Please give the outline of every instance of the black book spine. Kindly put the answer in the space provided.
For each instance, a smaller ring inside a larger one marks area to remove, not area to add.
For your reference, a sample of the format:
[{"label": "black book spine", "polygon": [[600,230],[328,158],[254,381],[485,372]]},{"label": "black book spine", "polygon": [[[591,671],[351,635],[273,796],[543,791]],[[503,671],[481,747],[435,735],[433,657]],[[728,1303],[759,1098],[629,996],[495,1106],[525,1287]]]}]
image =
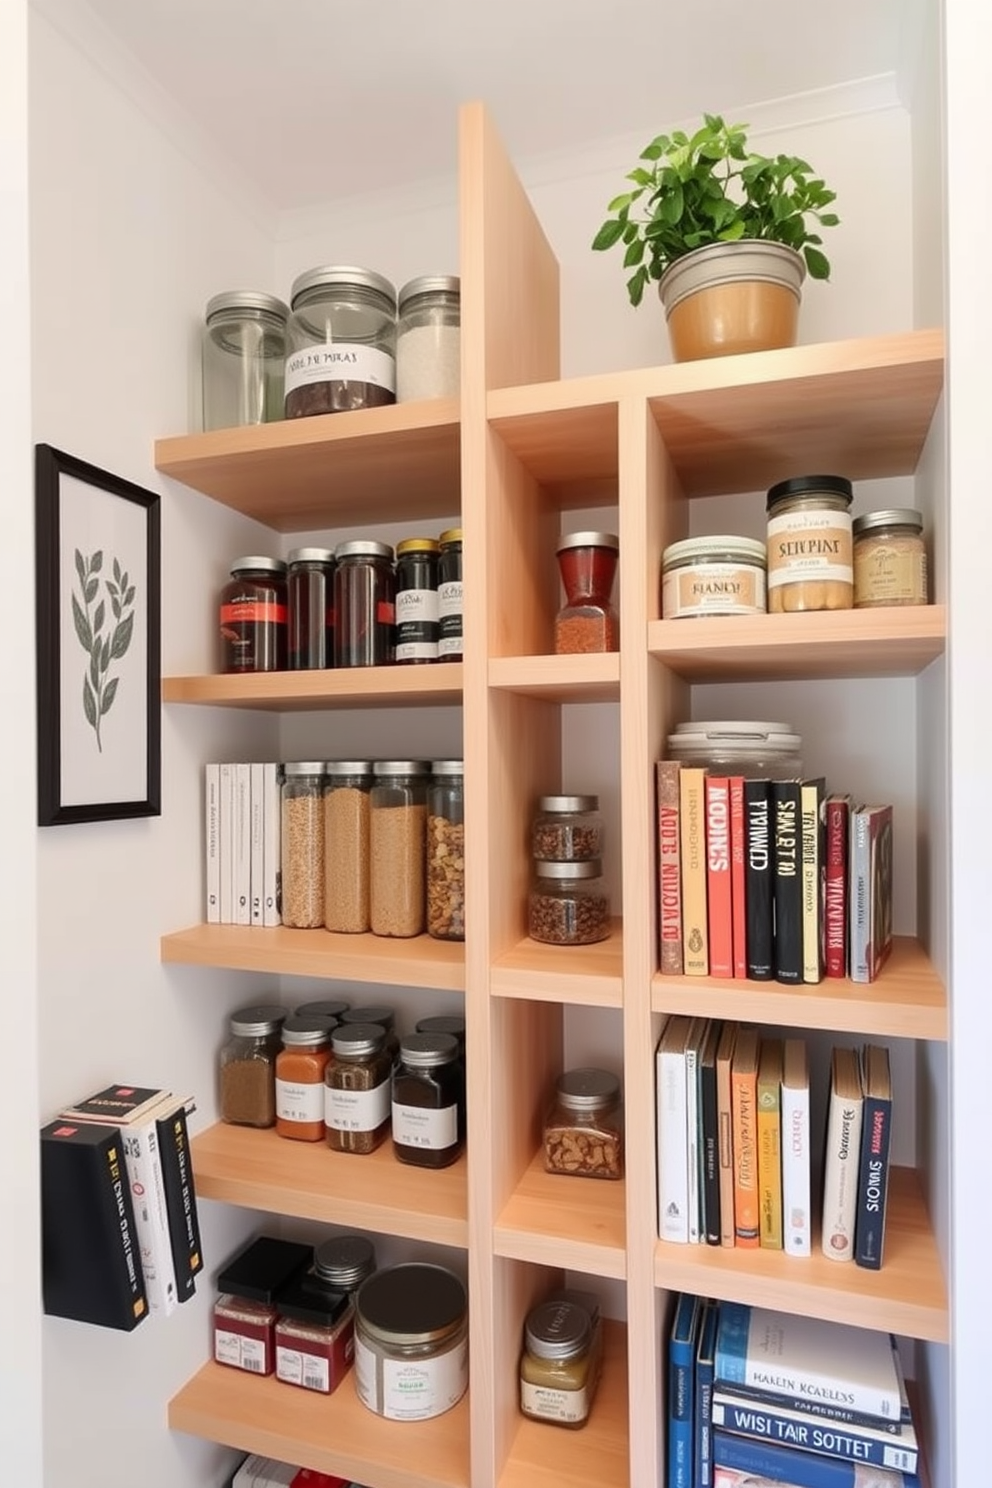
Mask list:
[{"label": "black book spine", "polygon": [[774,975],[772,872],[773,864],[769,782],[763,779],[745,779],[744,784],[746,853],[745,871],[746,953],[748,978],[769,981]]},{"label": "black book spine", "polygon": [[700,1111],[702,1132],[701,1153],[704,1238],[707,1244],[719,1246],[721,1241],[719,1134],[716,1069],[714,1057],[700,1062]]},{"label": "black book spine", "polygon": [[891,1129],[891,1099],[867,1095],[864,1100],[861,1150],[859,1168],[854,1258],[857,1265],[870,1269],[880,1269],[882,1264],[886,1207],[889,1176],[889,1156]]},{"label": "black book spine", "polygon": [[803,984],[802,854],[801,849],[801,806],[800,783],[795,780],[770,782],[771,799],[774,878],[774,955],[776,980],[788,984]]},{"label": "black book spine", "polygon": [[202,1268],[203,1262],[185,1110],[181,1108],[167,1116],[160,1118],[157,1124],[160,1142],[163,1176],[178,1297],[181,1302],[189,1300],[195,1291],[195,1276]]}]

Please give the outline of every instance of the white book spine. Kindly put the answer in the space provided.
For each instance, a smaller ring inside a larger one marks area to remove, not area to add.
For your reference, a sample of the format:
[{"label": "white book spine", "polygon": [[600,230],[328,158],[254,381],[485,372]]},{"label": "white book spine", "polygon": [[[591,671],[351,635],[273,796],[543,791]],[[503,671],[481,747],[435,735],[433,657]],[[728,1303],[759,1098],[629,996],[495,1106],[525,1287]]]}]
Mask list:
[{"label": "white book spine", "polygon": [[685,1054],[686,1076],[686,1115],[688,1206],[688,1243],[704,1243],[700,1222],[700,1124],[698,1058],[702,1039],[701,1026],[694,1025]]},{"label": "white book spine", "polygon": [[827,1133],[824,1161],[824,1180],[821,1248],[825,1256],[835,1261],[852,1261],[858,1198],[858,1180],[863,1104],[861,1100],[845,1100],[832,1089],[829,1098]]},{"label": "white book spine", "polygon": [[250,766],[246,763],[237,763],[234,768],[235,812],[234,829],[234,922],[239,925],[251,925],[251,823],[250,800]]},{"label": "white book spine", "polygon": [[281,922],[281,807],[278,764],[266,761],[263,765],[263,922],[265,926],[278,926]]},{"label": "white book spine", "polygon": [[851,808],[850,847],[849,963],[851,980],[861,982],[869,981],[868,950],[871,929],[870,920],[870,839],[868,818],[861,808]]},{"label": "white book spine", "polygon": [[685,1051],[670,1052],[659,1049],[656,1056],[657,1072],[657,1133],[659,1224],[659,1236],[665,1240],[689,1243],[688,1218],[689,1212],[686,1077]]},{"label": "white book spine", "polygon": [[234,791],[234,765],[224,761],[219,767],[220,792],[219,797],[219,844],[220,924],[234,924],[234,850],[233,831],[235,810]]},{"label": "white book spine", "polygon": [[204,798],[205,906],[207,923],[220,923],[220,853],[219,830],[219,798],[220,792],[219,767],[218,763],[207,763],[204,768]]},{"label": "white book spine", "polygon": [[809,1091],[808,1086],[788,1086],[783,1082],[781,1089],[781,1150],[784,1251],[792,1256],[809,1256],[811,1252],[811,1169]]},{"label": "white book spine", "polygon": [[260,763],[252,763],[250,767],[250,922],[252,926],[263,926],[264,874],[264,766]]},{"label": "white book spine", "polygon": [[153,1314],[168,1316],[179,1305],[163,1176],[154,1116],[148,1121],[120,1130],[126,1170],[131,1191],[136,1225],[136,1232],[150,1310]]}]

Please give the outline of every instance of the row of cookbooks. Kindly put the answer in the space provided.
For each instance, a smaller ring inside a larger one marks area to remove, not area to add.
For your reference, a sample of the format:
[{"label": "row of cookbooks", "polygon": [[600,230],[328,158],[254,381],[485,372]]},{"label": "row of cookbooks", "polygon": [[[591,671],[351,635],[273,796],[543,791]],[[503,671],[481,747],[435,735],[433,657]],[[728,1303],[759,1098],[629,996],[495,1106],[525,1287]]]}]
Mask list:
[{"label": "row of cookbooks", "polygon": [[[809,1257],[814,1241],[814,1222],[819,1217],[819,1245],[827,1258],[876,1270],[882,1266],[890,1172],[892,1089],[888,1050],[880,1045],[832,1047],[823,1142],[814,1153],[810,1100],[810,1062],[805,1039],[763,1035],[754,1025],[675,1014],[664,1023],[656,1054],[659,1235],[663,1241],[781,1250],[792,1256]],[[821,1201],[819,1216],[814,1213],[814,1192]]]},{"label": "row of cookbooks", "polygon": [[916,1427],[895,1340],[887,1333],[684,1293],[678,1294],[668,1336],[667,1419],[667,1488],[923,1488],[926,1482]]},{"label": "row of cookbooks", "polygon": [[42,1303],[47,1314],[129,1331],[150,1315],[167,1316],[192,1297],[203,1260],[187,1120],[195,1102],[162,1089],[115,1083],[65,1109],[41,1130]]},{"label": "row of cookbooks", "polygon": [[826,976],[873,982],[892,947],[892,805],[859,804],[849,794],[828,792],[825,778],[758,779],[717,773],[704,767],[665,759],[656,764],[658,866],[659,954],[661,973],[766,980],[791,984],[818,983]]},{"label": "row of cookbooks", "polygon": [[208,762],[204,767],[204,857],[207,923],[265,926],[281,925],[281,799],[282,765],[276,762],[224,762]]}]

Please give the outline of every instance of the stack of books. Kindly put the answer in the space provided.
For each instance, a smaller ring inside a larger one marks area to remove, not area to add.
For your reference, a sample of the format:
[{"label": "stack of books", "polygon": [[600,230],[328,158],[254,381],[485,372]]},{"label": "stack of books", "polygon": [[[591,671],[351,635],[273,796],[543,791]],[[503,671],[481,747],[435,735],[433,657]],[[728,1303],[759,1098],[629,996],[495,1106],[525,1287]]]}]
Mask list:
[{"label": "stack of books", "polygon": [[824,778],[771,780],[713,773],[704,768],[666,759],[656,764],[660,968],[663,973],[779,981],[786,984],[816,984],[826,976],[871,983],[878,976],[892,945],[892,805],[854,804],[847,794],[828,794]]},{"label": "stack of books", "polygon": [[207,923],[272,926],[281,924],[281,770],[278,762],[219,762],[204,766],[204,849]]}]

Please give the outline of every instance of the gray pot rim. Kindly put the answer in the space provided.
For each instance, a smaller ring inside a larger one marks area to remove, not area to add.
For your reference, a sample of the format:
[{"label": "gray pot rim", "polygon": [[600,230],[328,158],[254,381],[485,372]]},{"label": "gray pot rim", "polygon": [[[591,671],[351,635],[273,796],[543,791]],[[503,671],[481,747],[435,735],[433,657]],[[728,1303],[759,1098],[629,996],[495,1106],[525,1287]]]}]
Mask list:
[{"label": "gray pot rim", "polygon": [[[774,283],[787,288],[801,301],[801,287],[806,274],[805,260],[797,250],[773,240],[744,238],[733,242],[706,244],[681,256],[668,266],[658,282],[658,291],[667,317],[681,301],[709,285],[697,282],[700,268],[708,263],[757,254],[767,266],[734,276],[741,281]],[[686,277],[691,282],[680,287],[678,281]]]}]

